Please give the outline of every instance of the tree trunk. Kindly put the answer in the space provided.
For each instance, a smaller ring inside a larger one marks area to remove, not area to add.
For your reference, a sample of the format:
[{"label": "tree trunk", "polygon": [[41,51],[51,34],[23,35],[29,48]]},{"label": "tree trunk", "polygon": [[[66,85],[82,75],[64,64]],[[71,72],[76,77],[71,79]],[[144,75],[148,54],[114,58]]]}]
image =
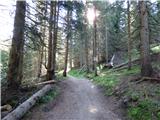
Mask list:
[{"label": "tree trunk", "polygon": [[[86,33],[85,40],[85,58],[86,68],[87,74],[89,72],[89,68],[88,55],[88,39],[87,41],[88,38]],[[87,30],[86,31],[87,33]]]},{"label": "tree trunk", "polygon": [[84,37],[85,41],[84,40],[85,43],[85,58],[86,70],[88,74],[89,70],[89,62],[88,58],[89,60],[88,56],[89,58],[88,53],[88,39],[87,26],[87,7],[85,7],[85,10],[84,23],[85,21],[84,25],[84,29],[85,35],[84,33],[85,37],[84,35],[85,39]]},{"label": "tree trunk", "polygon": [[26,1],[17,1],[16,4],[16,10],[14,24],[13,36],[12,40],[12,44],[9,57],[9,63],[7,76],[8,86],[10,88],[16,89],[20,86],[23,75],[23,56],[24,40],[24,33],[25,19],[26,3]]},{"label": "tree trunk", "polygon": [[105,39],[106,37],[105,42],[105,51],[106,59],[106,63],[108,63],[108,34],[107,36],[108,32],[107,26],[106,25],[106,30]]},{"label": "tree trunk", "polygon": [[43,96],[50,90],[52,89],[52,85],[47,85],[45,86],[40,90],[32,96],[27,100],[21,104],[14,110],[5,117],[1,120],[19,120],[30,108],[34,106],[37,100]]},{"label": "tree trunk", "polygon": [[70,52],[69,57],[70,69],[74,68],[73,67],[72,63],[72,59],[73,55],[72,56],[73,52],[73,49],[72,51],[73,47],[73,43],[71,42],[73,42],[71,38],[70,40],[70,50],[69,54]]},{"label": "tree trunk", "polygon": [[140,17],[140,26],[141,24],[140,32],[141,48],[141,75],[147,77],[147,76],[151,76],[153,69],[152,71],[152,67],[150,57],[150,53],[149,38],[149,34],[148,21],[148,17],[147,6],[146,1],[139,1],[139,5]]},{"label": "tree trunk", "polygon": [[97,67],[96,69],[97,65],[97,44],[96,46],[97,42],[96,44],[97,40],[97,31],[96,18],[96,8],[94,5],[94,13],[95,17],[94,22],[94,35],[93,48],[93,57],[94,71],[94,75],[97,76]]},{"label": "tree trunk", "polygon": [[[105,29],[105,44],[104,42],[105,46],[105,52],[106,64],[108,63],[108,30],[107,25],[107,21],[106,19],[104,23],[106,24]],[[107,8],[107,3],[106,1],[105,8],[106,10]]]},{"label": "tree trunk", "polygon": [[52,33],[53,27],[52,29],[53,25],[53,19],[52,21],[53,17],[53,7],[54,5],[52,0],[51,2],[50,9],[50,13],[49,28],[49,33],[48,48],[48,58],[47,73],[47,80],[51,80],[52,78],[52,72],[53,74],[52,69],[52,47],[53,49],[52,42],[52,37],[53,39]]},{"label": "tree trunk", "polygon": [[68,9],[67,14],[67,38],[66,36],[67,40],[66,38],[65,49],[65,61],[64,65],[65,63],[63,75],[65,78],[67,76],[67,72],[68,58],[68,53],[69,45],[69,41],[71,34],[71,28],[70,24],[72,15],[72,11]]},{"label": "tree trunk", "polygon": [[57,8],[57,3],[55,0],[54,4],[55,2],[55,6],[54,17],[54,22],[55,20],[54,25],[54,33],[53,37],[54,35],[53,44],[53,60],[52,65],[53,63],[52,67],[53,71],[52,70],[53,74],[52,72],[53,78],[55,78],[55,74],[56,64],[56,56],[57,42],[57,37],[58,29],[58,25],[59,11],[59,4],[58,7],[58,11]]},{"label": "tree trunk", "polygon": [[43,51],[44,47],[42,46],[41,45],[39,53],[39,57],[38,60],[39,58],[38,63],[39,61],[38,66],[38,71],[37,78],[40,78],[41,74],[42,67],[43,57]]},{"label": "tree trunk", "polygon": [[131,27],[131,22],[130,9],[130,1],[129,0],[127,1],[128,7],[127,6],[128,18],[128,70],[132,69],[131,68],[131,31],[130,33]]},{"label": "tree trunk", "polygon": [[[43,61],[43,57],[44,58],[46,53],[45,52],[45,48],[44,47],[46,46],[42,45],[43,46],[40,46],[39,54],[40,54],[39,58],[40,56],[39,61],[39,66],[38,73],[37,77],[40,78],[42,70]],[[42,21],[44,20],[41,21],[44,26],[41,26],[42,36],[42,41],[44,44],[45,40],[46,36],[45,38],[46,28],[46,21]],[[45,10],[43,13],[44,17],[46,17],[47,13],[47,5],[46,1],[43,2]]]}]

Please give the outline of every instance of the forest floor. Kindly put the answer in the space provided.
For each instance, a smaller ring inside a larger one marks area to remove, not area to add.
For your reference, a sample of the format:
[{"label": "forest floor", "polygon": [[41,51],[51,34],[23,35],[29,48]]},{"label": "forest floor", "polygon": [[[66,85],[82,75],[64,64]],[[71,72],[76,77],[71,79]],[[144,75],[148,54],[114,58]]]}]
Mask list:
[{"label": "forest floor", "polygon": [[58,87],[60,90],[60,95],[55,99],[45,104],[36,106],[32,109],[30,111],[26,116],[24,116],[23,120],[121,120],[118,116],[111,111],[110,108],[113,108],[112,104],[107,100],[100,88],[96,86],[90,81],[86,79],[82,78],[79,79],[74,77],[69,77],[69,78],[59,83]]}]

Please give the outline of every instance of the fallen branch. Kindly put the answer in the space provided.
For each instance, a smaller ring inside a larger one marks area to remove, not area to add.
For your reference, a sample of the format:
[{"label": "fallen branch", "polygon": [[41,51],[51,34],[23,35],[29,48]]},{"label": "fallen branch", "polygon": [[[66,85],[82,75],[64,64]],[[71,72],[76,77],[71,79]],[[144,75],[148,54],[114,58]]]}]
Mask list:
[{"label": "fallen branch", "polygon": [[[117,65],[114,67],[112,68],[115,69],[120,68],[128,65],[128,62],[124,63],[123,63],[119,65]],[[139,59],[132,60],[131,63],[133,65],[137,63],[140,59],[138,58]]]},{"label": "fallen branch", "polygon": [[[108,73],[119,71],[120,71],[124,69],[128,68],[128,66],[123,66],[115,69],[111,69]],[[137,64],[132,64],[132,66],[135,66]]]},{"label": "fallen branch", "polygon": [[136,84],[140,83],[146,80],[156,81],[156,82],[160,83],[160,78],[156,78],[148,77],[143,77],[138,81],[137,80]]},{"label": "fallen branch", "polygon": [[3,120],[19,120],[34,104],[35,106],[36,101],[41,97],[43,96],[49,91],[53,88],[52,85],[45,85],[44,87],[32,96],[27,100],[21,104],[14,110],[2,119]]},{"label": "fallen branch", "polygon": [[39,86],[40,85],[53,84],[57,82],[58,81],[53,80],[49,80],[49,81],[40,82],[35,84],[36,83],[33,83],[29,85],[24,85],[23,84],[22,89],[27,89],[33,87]]},{"label": "fallen branch", "polygon": [[[120,64],[113,67],[113,69],[122,68],[120,67],[127,66],[129,62],[125,62],[125,63]],[[142,59],[138,58],[136,59],[131,61],[132,66],[133,65],[138,64],[140,64],[140,60]],[[152,53],[151,56],[151,60],[157,59],[157,55],[158,57],[160,54],[160,53]]]},{"label": "fallen branch", "polygon": [[[128,68],[128,66],[122,66],[122,67],[115,69],[112,70],[114,71],[118,71]],[[133,65],[132,64],[132,66],[133,66]]]},{"label": "fallen branch", "polygon": [[55,80],[51,80],[49,81],[42,82],[35,84],[35,86],[40,85],[49,84],[53,84],[57,82]]}]

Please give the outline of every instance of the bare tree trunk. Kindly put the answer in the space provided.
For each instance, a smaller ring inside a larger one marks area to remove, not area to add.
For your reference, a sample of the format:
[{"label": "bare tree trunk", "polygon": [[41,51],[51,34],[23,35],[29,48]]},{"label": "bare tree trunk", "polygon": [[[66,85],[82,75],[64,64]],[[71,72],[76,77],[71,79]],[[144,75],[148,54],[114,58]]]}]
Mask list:
[{"label": "bare tree trunk", "polygon": [[[108,30],[107,25],[107,21],[106,19],[104,23],[106,24],[105,29],[105,53],[106,63],[108,63]],[[107,3],[106,1],[105,8],[106,10],[107,7]]]},{"label": "bare tree trunk", "polygon": [[83,46],[83,35],[84,35],[82,31],[80,34],[80,53],[79,57],[80,61],[80,68],[82,68],[84,64],[84,60],[83,49],[84,49]]},{"label": "bare tree trunk", "polygon": [[131,55],[131,31],[130,33],[131,27],[131,22],[130,9],[130,1],[129,0],[127,1],[128,7],[127,6],[128,18],[128,70],[132,69],[131,68],[131,60],[132,62]]},{"label": "bare tree trunk", "polygon": [[[89,68],[88,55],[88,39],[87,41],[88,38],[86,33],[85,40],[85,59],[86,63],[85,61],[86,65],[86,69],[87,73],[89,72]],[[86,31],[87,33],[87,30]]]},{"label": "bare tree trunk", "polygon": [[106,63],[108,63],[108,34],[107,36],[108,32],[107,26],[106,25],[106,30],[105,39],[106,37],[105,42],[105,51],[106,59]]},{"label": "bare tree trunk", "polygon": [[49,28],[49,33],[48,48],[48,58],[47,73],[47,80],[51,80],[52,78],[52,47],[53,49],[52,42],[52,37],[53,39],[52,33],[53,27],[52,29],[53,25],[53,19],[52,21],[53,17],[53,7],[54,5],[52,0],[51,2],[50,9],[50,13]]},{"label": "bare tree trunk", "polygon": [[66,71],[67,72],[68,57],[68,40],[69,42],[68,36],[66,41],[65,45],[66,43],[65,48],[65,65],[63,75],[64,76],[66,77],[67,75]]},{"label": "bare tree trunk", "polygon": [[14,22],[14,28],[12,42],[11,51],[10,49],[9,63],[7,77],[8,83],[8,87],[11,88],[16,89],[20,86],[23,75],[23,57],[24,41],[24,33],[25,19],[26,3],[26,1],[17,1],[16,4],[16,10]]},{"label": "bare tree trunk", "polygon": [[84,36],[84,41],[85,39],[84,44],[85,54],[85,58],[86,70],[88,74],[89,71],[89,62],[88,58],[89,60],[88,56],[89,58],[88,53],[88,39],[87,26],[87,7],[85,7],[85,11],[84,22],[84,33],[85,31]]},{"label": "bare tree trunk", "polygon": [[151,76],[153,70],[152,68],[150,56],[150,52],[149,39],[149,34],[148,21],[148,17],[147,6],[146,1],[139,1],[139,5],[140,17],[140,26],[141,24],[140,32],[141,48],[141,75],[146,77]]},{"label": "bare tree trunk", "polygon": [[[39,54],[40,54],[39,58],[40,56],[39,61],[39,65],[37,78],[39,79],[41,75],[43,62],[44,55],[46,58],[46,54],[45,56],[46,53],[43,52],[46,52],[44,47],[46,46],[42,45],[41,47],[40,45],[40,49]],[[46,21],[41,20],[43,21],[42,22],[44,26],[41,26],[42,36],[42,42],[45,43],[45,40],[46,36],[45,35],[46,31],[46,27],[45,24],[46,26]],[[46,17],[47,13],[47,2],[45,1],[43,2],[45,10],[43,13],[44,17]]]},{"label": "bare tree trunk", "polygon": [[45,47],[44,50],[44,65],[47,70],[47,47]]},{"label": "bare tree trunk", "polygon": [[94,66],[94,73],[96,77],[97,75],[97,67],[96,69],[97,65],[97,42],[96,44],[97,40],[97,31],[96,18],[96,8],[94,5],[94,12],[95,16],[94,23],[94,35],[93,48],[93,60],[94,64],[93,62]]},{"label": "bare tree trunk", "polygon": [[72,59],[73,55],[72,56],[73,52],[73,49],[72,51],[73,47],[73,43],[71,42],[73,42],[71,37],[70,42],[70,50],[69,54],[70,52],[69,57],[70,69],[74,68],[73,67],[72,63]]},{"label": "bare tree trunk", "polygon": [[38,73],[37,78],[40,78],[41,74],[42,65],[43,59],[43,51],[44,47],[42,45],[41,48],[39,52],[39,56],[38,60],[39,58],[38,62],[39,60],[38,69]]},{"label": "bare tree trunk", "polygon": [[68,58],[68,53],[69,45],[69,41],[71,33],[71,29],[70,26],[71,28],[70,24],[72,15],[72,11],[70,10],[68,10],[67,13],[67,38],[66,36],[67,40],[66,38],[65,49],[65,63],[63,75],[64,76],[66,77],[67,76],[67,72]]},{"label": "bare tree trunk", "polygon": [[57,4],[58,4],[55,0],[54,4],[55,2],[55,6],[54,17],[54,22],[55,20],[54,25],[54,33],[53,46],[53,63],[52,61],[53,65],[52,68],[53,66],[52,70],[53,69],[52,73],[53,71],[52,75],[53,73],[53,78],[55,78],[55,74],[56,64],[56,56],[57,42],[57,37],[58,29],[58,25],[59,11],[59,4],[57,9]]}]

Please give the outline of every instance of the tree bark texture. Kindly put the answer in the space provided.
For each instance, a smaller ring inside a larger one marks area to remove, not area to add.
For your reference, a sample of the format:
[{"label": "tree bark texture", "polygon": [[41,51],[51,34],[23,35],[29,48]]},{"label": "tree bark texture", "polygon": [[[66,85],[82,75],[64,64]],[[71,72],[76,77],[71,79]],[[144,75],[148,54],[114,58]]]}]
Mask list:
[{"label": "tree bark texture", "polygon": [[94,69],[94,73],[96,77],[97,75],[97,67],[96,69],[97,65],[97,42],[96,44],[97,40],[97,31],[96,18],[96,8],[94,5],[94,13],[95,17],[94,22],[94,34],[93,47],[93,59]]},{"label": "tree bark texture", "polygon": [[89,71],[89,63],[88,56],[89,58],[88,53],[88,41],[87,28],[87,8],[85,8],[85,13],[84,20],[85,18],[84,28],[85,30],[83,31],[87,32],[85,34],[85,56],[86,70],[88,74]]},{"label": "tree bark texture", "polygon": [[51,2],[50,9],[50,13],[49,28],[49,32],[48,47],[48,58],[47,73],[47,80],[51,80],[52,78],[52,41],[53,35],[52,37],[53,23],[53,7],[54,5],[52,0]]},{"label": "tree bark texture", "polygon": [[140,26],[141,24],[140,32],[141,48],[141,75],[146,77],[151,76],[153,70],[152,69],[151,62],[150,53],[149,38],[149,34],[148,21],[148,17],[147,6],[146,1],[139,1],[139,5],[140,19]]},{"label": "tree bark texture", "polygon": [[17,1],[16,4],[16,9],[14,22],[14,26],[12,42],[9,58],[9,63],[7,76],[8,86],[10,88],[16,89],[20,86],[23,75],[23,57],[24,41],[24,35],[25,19],[26,3],[26,1]]},{"label": "tree bark texture", "polygon": [[53,72],[52,70],[53,74],[53,78],[55,78],[56,63],[56,58],[57,44],[57,39],[58,29],[58,25],[59,11],[59,6],[57,2],[58,1],[53,2],[55,3],[54,19],[55,23],[54,21],[54,33],[53,37],[54,35],[53,44],[53,67],[52,65]]},{"label": "tree bark texture", "polygon": [[128,0],[127,3],[128,8],[127,6],[128,18],[128,70],[132,69],[131,68],[131,31],[130,33],[131,27],[131,22],[130,9],[130,1]]},{"label": "tree bark texture", "polygon": [[67,14],[67,33],[65,47],[65,61],[64,65],[65,63],[63,75],[64,76],[66,77],[67,76],[67,72],[68,58],[68,54],[69,44],[69,40],[71,36],[71,28],[70,24],[72,15],[72,11],[68,9]]},{"label": "tree bark texture", "polygon": [[[40,78],[42,71],[43,59],[45,55],[44,56],[45,48],[44,47],[46,46],[43,45],[41,47],[40,45],[39,56],[40,54],[39,59],[39,64],[38,73],[37,77]],[[40,27],[42,28],[40,28],[42,32],[42,38],[43,44],[45,42],[46,35],[45,37],[46,30],[46,28],[45,24],[46,26],[46,21],[42,20],[42,24],[45,25]],[[47,12],[47,5],[46,1],[43,2],[45,10],[43,13],[43,14],[46,18]]]}]

